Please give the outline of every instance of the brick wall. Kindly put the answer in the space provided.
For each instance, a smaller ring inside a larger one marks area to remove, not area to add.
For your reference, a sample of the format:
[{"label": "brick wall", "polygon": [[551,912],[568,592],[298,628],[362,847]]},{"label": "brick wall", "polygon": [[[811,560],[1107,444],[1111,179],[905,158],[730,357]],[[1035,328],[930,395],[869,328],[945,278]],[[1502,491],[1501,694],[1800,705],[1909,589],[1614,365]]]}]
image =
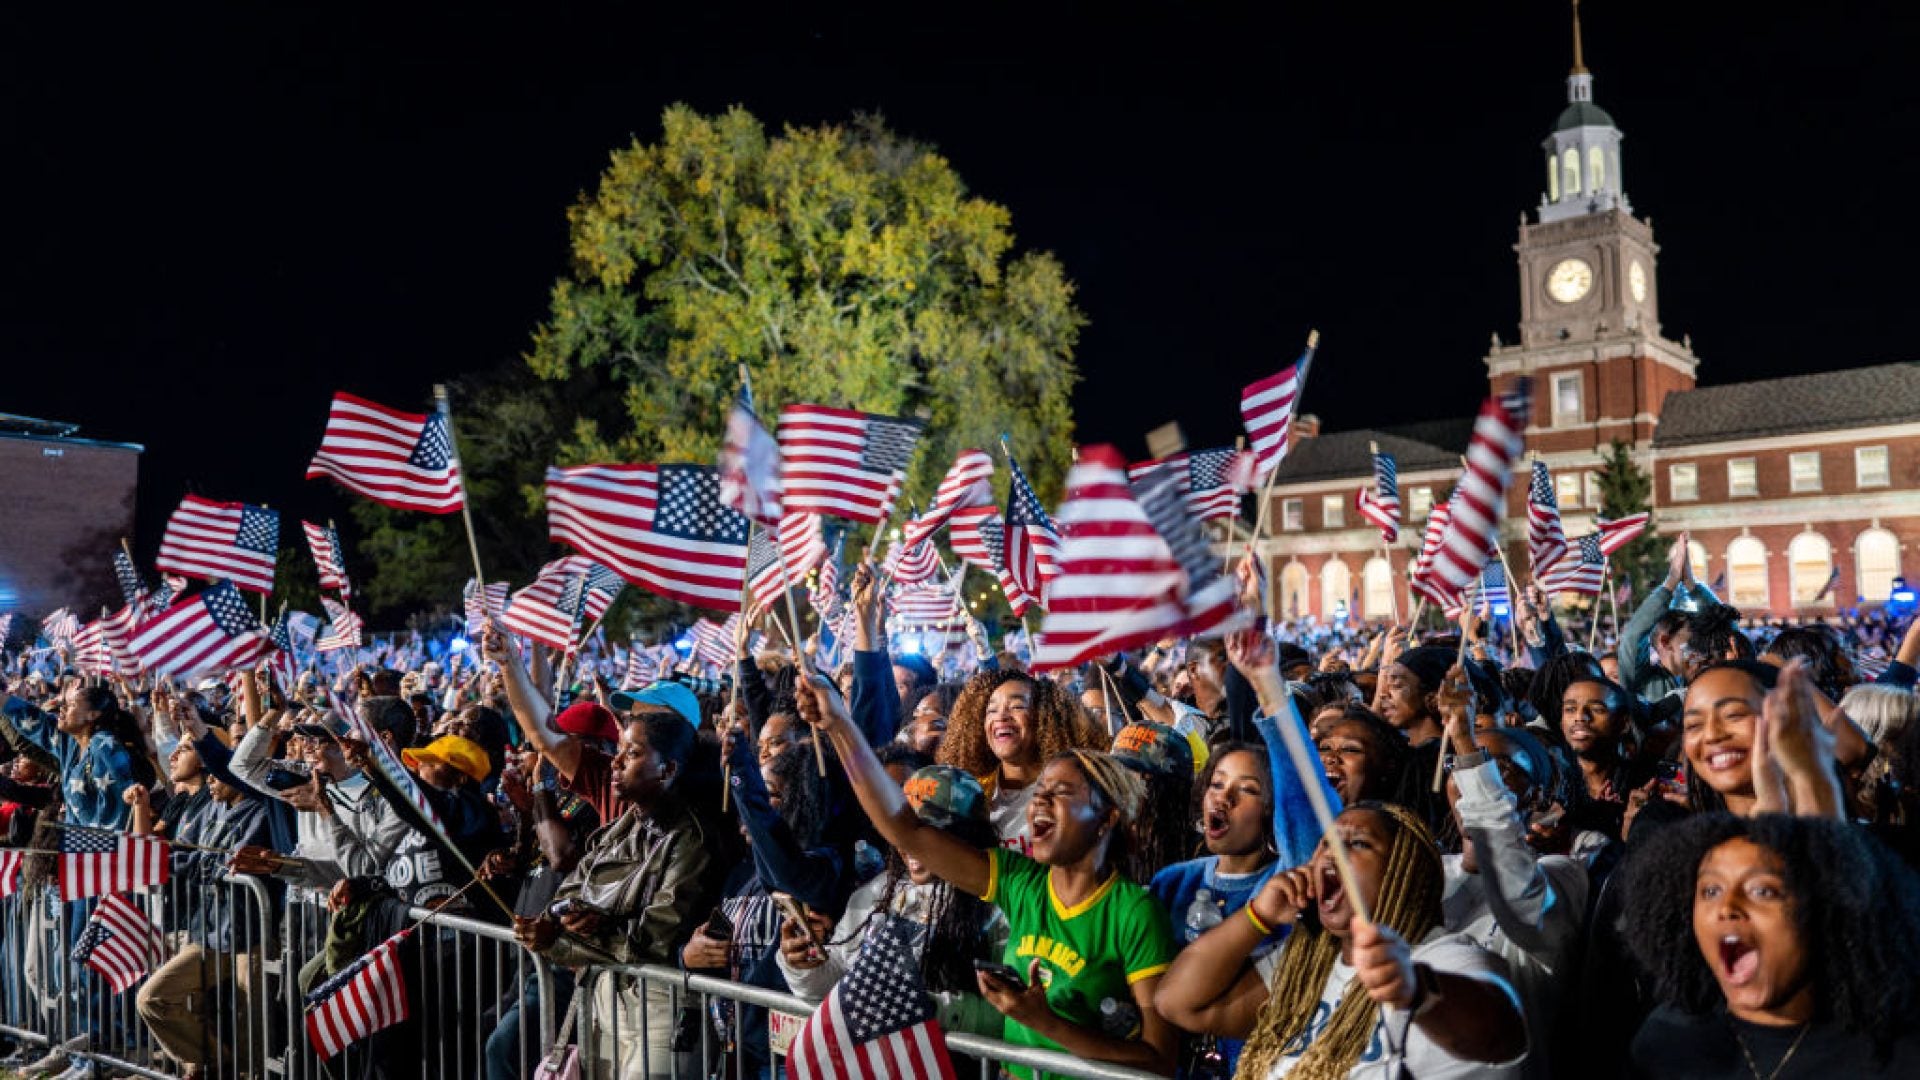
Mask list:
[{"label": "brick wall", "polygon": [[132,538],[139,455],[134,449],[52,440],[0,437],[0,610],[18,610],[37,615],[68,605],[84,620],[97,616],[100,605],[120,602],[109,559],[122,536]]}]

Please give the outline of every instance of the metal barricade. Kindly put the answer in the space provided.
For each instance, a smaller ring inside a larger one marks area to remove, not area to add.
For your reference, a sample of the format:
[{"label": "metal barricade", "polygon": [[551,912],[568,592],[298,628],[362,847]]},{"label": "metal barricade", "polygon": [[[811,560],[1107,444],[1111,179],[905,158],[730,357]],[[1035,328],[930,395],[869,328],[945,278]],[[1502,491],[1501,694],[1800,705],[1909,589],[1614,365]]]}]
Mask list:
[{"label": "metal barricade", "polygon": [[[577,1021],[577,1042],[582,1080],[760,1080],[746,1066],[744,1054],[727,1054],[710,1019],[714,1001],[733,1002],[727,1040],[735,1048],[746,1044],[748,1034],[740,1005],[753,1005],[786,1019],[768,1023],[790,1032],[813,1012],[813,1006],[793,995],[657,965],[609,965],[586,968],[579,975],[580,992],[589,995]],[[981,1080],[993,1080],[1002,1065],[1019,1065],[1071,1080],[1161,1080],[1156,1074],[1019,1045],[972,1034],[951,1031],[944,1035],[948,1051],[974,1060]],[[780,1048],[770,1043],[771,1076],[785,1076]],[[697,1036],[679,1021],[684,1009],[692,1009],[698,1018]]]}]

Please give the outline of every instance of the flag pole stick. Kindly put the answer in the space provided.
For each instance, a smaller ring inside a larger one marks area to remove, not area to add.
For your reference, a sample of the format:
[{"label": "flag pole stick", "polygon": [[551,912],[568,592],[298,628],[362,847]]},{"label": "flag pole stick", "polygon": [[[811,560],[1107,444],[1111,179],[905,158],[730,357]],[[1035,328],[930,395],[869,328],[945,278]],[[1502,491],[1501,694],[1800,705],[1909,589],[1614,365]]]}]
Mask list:
[{"label": "flag pole stick", "polygon": [[[1516,605],[1516,598],[1519,587],[1504,550],[1504,546],[1499,541],[1496,533],[1494,547],[1503,569],[1509,595],[1510,613]],[[1522,655],[1522,646],[1517,628],[1513,628],[1512,640],[1514,661],[1517,667]],[[1513,622],[1510,614],[1510,628]]]},{"label": "flag pole stick", "polygon": [[[481,563],[468,495],[465,486],[466,471],[462,468],[458,476],[461,489],[461,513],[475,569],[476,587],[484,591],[486,582]],[[457,467],[460,461],[451,414],[447,387],[443,384],[434,384],[433,393],[437,407],[445,419],[448,444],[453,464]]]},{"label": "flag pole stick", "polygon": [[[1466,615],[1476,601],[1475,592],[1484,593],[1484,586],[1477,580],[1469,586],[1467,593],[1462,596],[1460,631],[1460,639],[1455,666],[1463,668],[1467,653],[1468,637],[1466,630]],[[1445,735],[1443,731],[1442,742],[1437,759],[1432,781],[1432,791],[1438,793],[1443,789],[1446,754]]]},{"label": "flag pole stick", "polygon": [[[738,655],[734,656],[736,670],[729,673],[730,692],[727,713],[729,721],[733,721],[739,698]],[[731,785],[731,758],[727,755],[723,761],[723,775],[721,812],[726,813]],[[744,623],[749,603],[749,590],[748,573],[744,568],[740,594],[740,614]],[[747,543],[749,551],[757,523],[749,516]],[[750,731],[749,725],[741,724],[749,737],[757,737],[757,733]],[[742,368],[743,377],[745,368],[743,363]]]},{"label": "flag pole stick", "polygon": [[1356,915],[1364,922],[1372,922],[1369,907],[1359,890],[1344,840],[1335,827],[1334,817],[1318,779],[1325,772],[1316,751],[1311,753],[1300,734],[1305,726],[1289,693],[1286,698],[1290,715],[1278,724],[1282,738],[1323,835],[1346,895]]},{"label": "flag pole stick", "polygon": [[[1587,653],[1593,654],[1597,644],[1600,612],[1600,605],[1597,597],[1592,606],[1592,616],[1590,628]],[[1603,578],[1603,588],[1611,592],[1612,586],[1610,567]]]},{"label": "flag pole stick", "polygon": [[1617,590],[1609,580],[1608,598],[1612,615],[1612,623],[1617,642],[1620,632],[1620,623],[1618,611]]},{"label": "flag pole stick", "polygon": [[[794,580],[788,566],[787,556],[776,534],[774,538],[774,547],[781,564],[784,602],[792,630],[789,643],[796,669],[804,676],[810,672],[811,666],[806,660],[801,642],[800,630],[801,626],[793,596]],[[811,740],[819,776],[827,776],[822,741],[817,735]]]},{"label": "flag pole stick", "polygon": [[[1224,524],[1223,560],[1222,573],[1231,570],[1233,555],[1231,548],[1233,528],[1233,523],[1239,519],[1236,499],[1236,511]],[[1235,447],[1236,457],[1240,454],[1245,452],[1246,438],[1244,434],[1236,438]]]}]

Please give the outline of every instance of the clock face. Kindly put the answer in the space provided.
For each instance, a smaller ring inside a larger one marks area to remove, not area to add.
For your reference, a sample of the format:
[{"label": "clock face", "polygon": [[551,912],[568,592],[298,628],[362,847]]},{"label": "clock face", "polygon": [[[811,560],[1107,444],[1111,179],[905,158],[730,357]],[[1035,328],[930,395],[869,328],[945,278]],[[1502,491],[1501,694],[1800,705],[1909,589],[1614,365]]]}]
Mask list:
[{"label": "clock face", "polygon": [[1645,302],[1647,291],[1647,278],[1644,268],[1636,259],[1630,263],[1629,272],[1629,284],[1631,295],[1635,302],[1640,303]]},{"label": "clock face", "polygon": [[1587,262],[1577,258],[1569,258],[1559,262],[1550,270],[1546,285],[1548,293],[1555,301],[1568,304],[1575,302],[1587,295],[1593,285],[1593,269]]}]

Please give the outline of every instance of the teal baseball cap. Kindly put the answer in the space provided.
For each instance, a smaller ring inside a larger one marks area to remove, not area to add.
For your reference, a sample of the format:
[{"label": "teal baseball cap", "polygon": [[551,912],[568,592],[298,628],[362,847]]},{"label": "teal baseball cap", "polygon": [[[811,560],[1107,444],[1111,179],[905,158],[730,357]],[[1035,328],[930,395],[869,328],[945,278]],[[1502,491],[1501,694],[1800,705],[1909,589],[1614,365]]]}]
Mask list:
[{"label": "teal baseball cap", "polygon": [[668,709],[678,713],[696,730],[701,725],[701,712],[697,696],[690,688],[675,682],[659,681],[636,691],[618,691],[610,695],[609,700],[616,711],[629,714],[636,705],[651,705]]}]

